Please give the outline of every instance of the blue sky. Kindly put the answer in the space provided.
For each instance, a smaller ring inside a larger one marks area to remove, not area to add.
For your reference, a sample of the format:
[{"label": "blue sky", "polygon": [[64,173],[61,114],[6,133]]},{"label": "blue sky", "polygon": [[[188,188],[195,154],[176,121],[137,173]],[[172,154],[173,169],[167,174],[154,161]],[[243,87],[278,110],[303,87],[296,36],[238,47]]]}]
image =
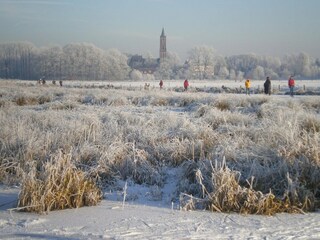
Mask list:
[{"label": "blue sky", "polygon": [[163,26],[167,37],[167,50],[178,54],[182,59],[187,57],[187,52],[195,46],[204,45],[211,46],[216,50],[216,54],[227,55],[254,53],[259,55],[282,56],[286,54],[295,54],[301,52],[305,52],[315,57],[320,57],[320,14],[320,0],[0,0],[0,42],[23,41],[30,41],[39,47],[53,45],[63,45],[73,42],[90,42],[103,49],[116,48],[123,52],[143,54],[150,53],[157,58],[159,54],[159,38]]}]

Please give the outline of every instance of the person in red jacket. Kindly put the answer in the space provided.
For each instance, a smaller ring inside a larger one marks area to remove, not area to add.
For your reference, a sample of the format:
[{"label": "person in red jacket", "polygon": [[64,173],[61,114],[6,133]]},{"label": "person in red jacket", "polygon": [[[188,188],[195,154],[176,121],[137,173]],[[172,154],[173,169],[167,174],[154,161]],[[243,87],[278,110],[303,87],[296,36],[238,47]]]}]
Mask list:
[{"label": "person in red jacket", "polygon": [[185,79],[184,84],[184,91],[188,91],[187,90],[189,86],[189,83],[187,79]]},{"label": "person in red jacket", "polygon": [[293,97],[294,93],[295,79],[294,81],[293,76],[290,76],[289,81],[288,79],[288,84],[290,91],[290,96]]}]

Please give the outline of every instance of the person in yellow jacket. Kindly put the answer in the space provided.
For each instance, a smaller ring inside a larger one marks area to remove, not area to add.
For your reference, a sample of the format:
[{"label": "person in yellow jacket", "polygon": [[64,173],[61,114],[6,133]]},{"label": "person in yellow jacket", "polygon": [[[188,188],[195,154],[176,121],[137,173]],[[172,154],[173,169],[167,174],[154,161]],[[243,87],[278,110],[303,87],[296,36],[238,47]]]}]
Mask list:
[{"label": "person in yellow jacket", "polygon": [[249,79],[248,79],[245,81],[246,95],[250,95],[250,89],[251,83]]}]

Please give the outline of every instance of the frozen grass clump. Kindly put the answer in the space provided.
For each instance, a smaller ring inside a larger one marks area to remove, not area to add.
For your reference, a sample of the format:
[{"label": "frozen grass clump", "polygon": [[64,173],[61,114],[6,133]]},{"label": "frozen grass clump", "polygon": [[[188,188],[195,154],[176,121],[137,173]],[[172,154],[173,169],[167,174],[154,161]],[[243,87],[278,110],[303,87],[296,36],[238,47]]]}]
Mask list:
[{"label": "frozen grass clump", "polygon": [[240,112],[232,112],[229,110],[222,110],[208,106],[200,106],[195,113],[195,117],[201,118],[202,122],[203,121],[214,129],[218,129],[219,127],[228,126],[249,126],[253,124],[255,119],[253,115],[249,114],[244,114]]},{"label": "frozen grass clump", "polygon": [[11,185],[9,184],[17,183],[17,173],[16,169],[17,167],[18,166],[16,161],[13,160],[15,159],[6,158],[0,160],[0,182]]},{"label": "frozen grass clump", "polygon": [[231,110],[232,106],[230,101],[226,99],[220,99],[218,100],[213,103],[214,107],[215,107],[221,111],[224,111]]},{"label": "frozen grass clump", "polygon": [[320,131],[320,118],[313,114],[306,114],[304,118],[301,121],[301,128],[307,132],[310,133],[319,133]]},{"label": "frozen grass clump", "polygon": [[87,175],[86,173],[78,169],[73,162],[71,155],[67,155],[60,152],[54,156],[42,167],[37,167],[35,163],[30,163],[29,169],[25,170],[21,170],[22,177],[21,190],[18,202],[18,209],[31,212],[36,212],[40,213],[69,208],[78,208],[84,206],[92,206],[98,204],[102,198],[102,192],[96,185]]},{"label": "frozen grass clump", "polygon": [[52,99],[50,95],[42,95],[38,96],[32,93],[18,93],[17,95],[13,97],[12,101],[17,105],[19,106],[30,105],[39,105],[47,103],[52,101]]},{"label": "frozen grass clump", "polygon": [[7,104],[7,102],[5,100],[1,99],[0,100],[0,108],[4,108]]},{"label": "frozen grass clump", "polygon": [[108,147],[106,155],[99,161],[101,166],[105,169],[109,169],[116,175],[125,180],[132,179],[136,183],[141,184],[145,184],[156,185],[161,186],[163,183],[159,167],[147,159],[149,158],[148,154],[145,150],[137,148],[134,143],[130,143],[124,144],[120,142],[116,142]]},{"label": "frozen grass clump", "polygon": [[282,212],[297,213],[312,208],[312,199],[306,197],[302,203],[292,188],[292,182],[288,184],[288,189],[283,198],[277,198],[271,191],[264,193],[253,189],[253,184],[254,178],[247,182],[247,186],[241,186],[239,182],[240,177],[240,173],[229,168],[224,160],[220,163],[217,162],[213,165],[211,161],[207,161],[199,164],[193,163],[185,168],[189,179],[195,185],[193,190],[197,190],[191,195],[182,193],[180,196],[180,201],[182,208],[187,210],[194,209],[201,207],[212,211],[225,212],[237,212],[247,214],[258,214],[271,215]]},{"label": "frozen grass clump", "polygon": [[78,104],[74,102],[55,102],[48,106],[49,109],[56,110],[72,110],[77,108],[78,106]]},{"label": "frozen grass clump", "polygon": [[303,98],[301,99],[301,103],[304,107],[305,105],[305,109],[309,109],[313,110],[317,113],[320,113],[320,103],[319,99],[318,99],[314,97],[306,97],[308,98]]},{"label": "frozen grass clump", "polygon": [[13,102],[19,106],[29,105],[33,105],[38,104],[38,99],[36,97],[20,95],[18,96],[16,96],[13,100]]}]

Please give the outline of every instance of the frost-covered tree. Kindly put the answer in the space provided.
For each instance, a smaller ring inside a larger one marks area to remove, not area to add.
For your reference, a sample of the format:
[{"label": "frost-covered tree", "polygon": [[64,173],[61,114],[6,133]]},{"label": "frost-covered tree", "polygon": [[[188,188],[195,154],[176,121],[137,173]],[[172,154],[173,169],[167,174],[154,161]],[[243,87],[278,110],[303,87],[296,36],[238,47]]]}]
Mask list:
[{"label": "frost-covered tree", "polygon": [[179,64],[180,60],[179,56],[175,53],[169,52],[167,52],[166,58],[161,61],[160,64],[159,68],[154,74],[157,79],[172,79],[179,78],[179,77],[180,71],[179,73],[180,68]]},{"label": "frost-covered tree", "polygon": [[226,74],[224,70],[222,70],[222,68],[226,68],[228,67],[226,62],[225,57],[221,56],[215,56],[214,72],[215,78],[220,78],[220,80],[222,76],[219,75],[219,73],[223,73],[223,76],[225,79],[226,75]]},{"label": "frost-covered tree", "polygon": [[173,65],[172,67],[167,59],[165,59],[160,62],[160,65],[158,69],[155,73],[155,77],[158,79],[170,79],[173,74]]},{"label": "frost-covered tree", "polygon": [[51,79],[61,79],[62,75],[62,70],[64,63],[64,54],[62,48],[59,46],[53,46],[51,47],[41,48],[38,54],[39,58],[39,62],[38,66],[40,71],[39,72],[41,76],[44,76]]},{"label": "frost-covered tree", "polygon": [[67,44],[67,45],[63,47],[64,57],[65,71],[64,73],[66,78],[69,79],[77,79],[77,64],[77,47],[72,44]]},{"label": "frost-covered tree", "polygon": [[152,74],[143,74],[143,80],[147,81],[151,81],[155,80],[155,76]]},{"label": "frost-covered tree", "polygon": [[240,80],[240,81],[244,79],[244,72],[240,71],[237,71],[237,79]]},{"label": "frost-covered tree", "polygon": [[250,74],[252,79],[258,79],[256,80],[263,79],[265,78],[265,72],[263,67],[261,66],[256,66],[252,71]]},{"label": "frost-covered tree", "polygon": [[232,80],[236,80],[236,71],[234,69],[230,69],[229,72],[229,79]]},{"label": "frost-covered tree", "polygon": [[0,44],[0,78],[6,78],[31,79],[35,78],[36,70],[33,65],[36,61],[36,50],[35,46],[31,43],[27,42],[19,42],[15,43],[8,43]]},{"label": "frost-covered tree", "polygon": [[302,76],[309,78],[311,77],[311,60],[309,56],[305,53],[300,53],[297,58],[297,71],[301,73]]},{"label": "frost-covered tree", "polygon": [[189,54],[189,58],[190,72],[195,78],[204,79],[212,79],[214,75],[214,49],[211,47],[207,46],[203,45],[205,46],[197,46],[190,50]]},{"label": "frost-covered tree", "polygon": [[229,69],[228,71],[227,67],[221,67],[219,70],[218,74],[219,78],[224,79],[228,77],[229,75]]},{"label": "frost-covered tree", "polygon": [[67,78],[72,79],[104,79],[106,74],[105,70],[107,62],[104,50],[98,48],[92,44],[86,43],[75,43],[66,45],[63,49],[64,55],[65,70],[64,74],[68,76]]},{"label": "frost-covered tree", "polygon": [[229,69],[233,69],[236,71],[240,71],[245,73],[245,77],[250,77],[251,72],[258,66],[258,62],[259,60],[257,56],[253,54],[246,54],[242,55],[238,55],[227,57],[226,60],[227,64]]},{"label": "frost-covered tree", "polygon": [[264,56],[260,56],[259,58],[258,65],[259,65],[266,69],[267,68],[271,69],[276,72],[279,71],[279,70],[281,66],[281,61],[278,57]]},{"label": "frost-covered tree", "polygon": [[130,69],[127,63],[127,56],[116,49],[110,49],[106,54],[106,62],[107,72],[106,76],[108,80],[123,80],[128,79]]},{"label": "frost-covered tree", "polygon": [[[313,65],[314,66],[316,65],[314,60],[310,57],[310,56],[305,53],[301,53],[297,55],[286,55],[283,60],[281,67],[281,76],[284,77],[288,77],[289,75],[293,75],[297,78],[309,78],[316,77],[312,74],[315,72],[311,70]],[[288,73],[290,73],[286,76],[284,76]]]},{"label": "frost-covered tree", "polygon": [[274,80],[275,79],[279,79],[279,75],[272,69],[270,68],[266,68],[264,69],[265,75],[265,77],[269,77]]},{"label": "frost-covered tree", "polygon": [[147,65],[153,62],[155,58],[154,57],[151,52],[147,52],[147,53],[143,55],[143,57],[145,60],[145,64],[147,64]]},{"label": "frost-covered tree", "polygon": [[142,80],[143,79],[143,75],[139,70],[135,70],[135,69],[131,71],[130,74],[130,79],[136,81]]}]

